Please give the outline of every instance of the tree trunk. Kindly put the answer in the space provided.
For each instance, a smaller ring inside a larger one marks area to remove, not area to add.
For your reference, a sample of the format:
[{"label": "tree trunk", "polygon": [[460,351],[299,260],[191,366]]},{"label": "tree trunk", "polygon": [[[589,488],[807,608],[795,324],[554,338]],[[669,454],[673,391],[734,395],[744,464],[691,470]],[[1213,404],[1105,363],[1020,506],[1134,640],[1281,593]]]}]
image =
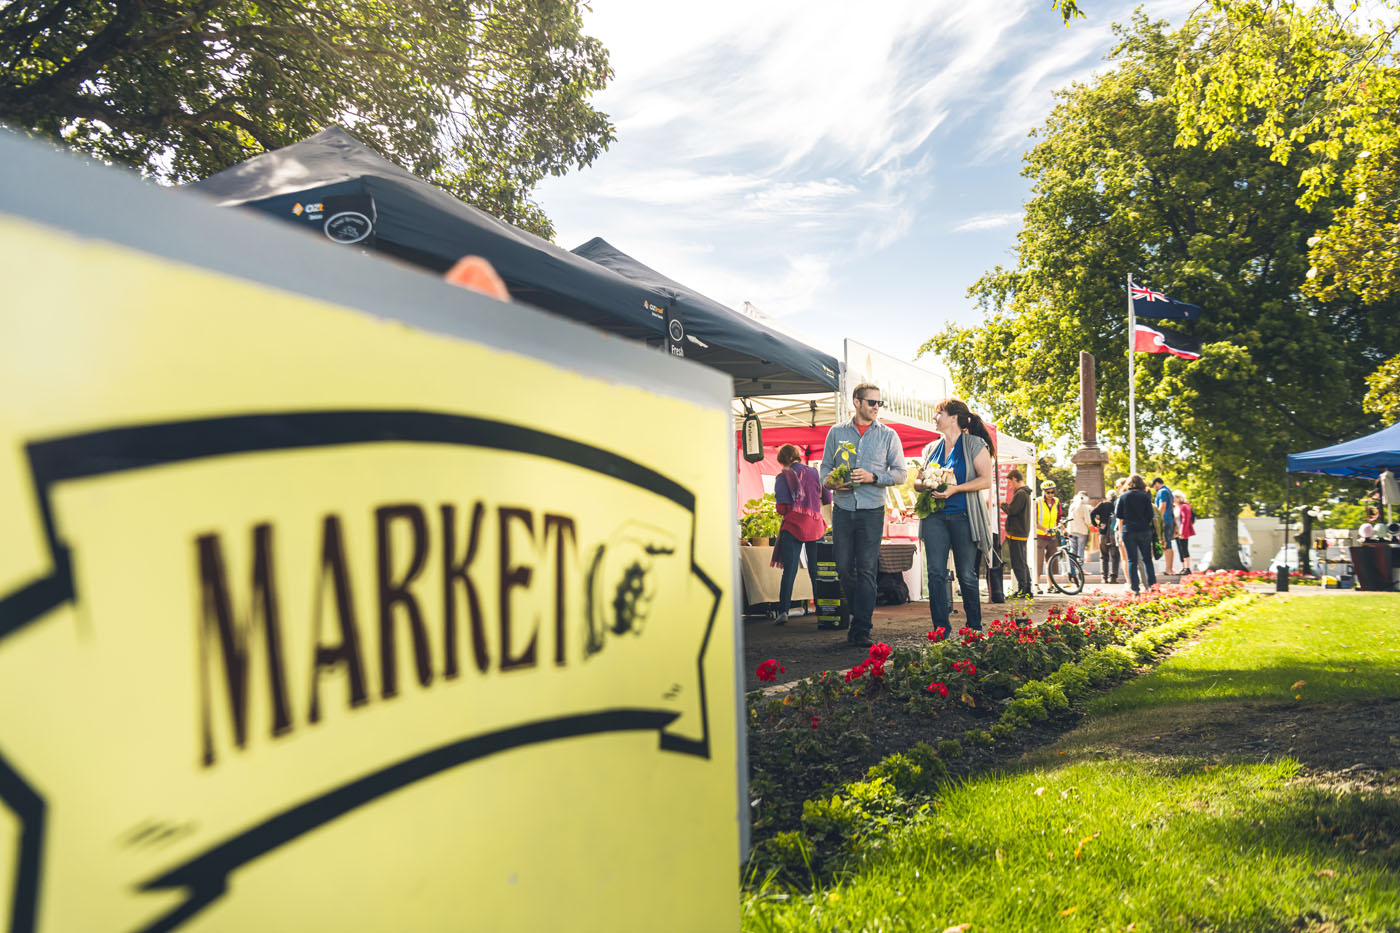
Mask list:
[{"label": "tree trunk", "polygon": [[1305,575],[1311,575],[1311,552],[1313,531],[1312,527],[1314,519],[1310,508],[1305,507],[1301,510],[1300,525],[1300,531],[1295,538],[1298,554],[1298,570]]},{"label": "tree trunk", "polygon": [[1225,470],[1217,470],[1214,503],[1214,535],[1210,570],[1247,570],[1240,561],[1238,523],[1240,507],[1236,490],[1236,476]]}]

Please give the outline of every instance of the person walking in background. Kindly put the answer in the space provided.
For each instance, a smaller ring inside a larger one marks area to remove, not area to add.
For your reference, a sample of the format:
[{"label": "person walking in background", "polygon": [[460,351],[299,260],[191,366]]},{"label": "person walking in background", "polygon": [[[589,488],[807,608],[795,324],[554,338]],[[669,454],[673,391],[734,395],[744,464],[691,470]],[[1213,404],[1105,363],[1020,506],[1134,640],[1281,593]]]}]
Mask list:
[{"label": "person walking in background", "polygon": [[[986,506],[980,491],[990,488],[994,479],[993,461],[994,445],[987,427],[962,401],[951,397],[940,402],[934,412],[934,423],[943,437],[925,447],[922,465],[913,487],[916,493],[927,492],[943,506],[921,520],[920,534],[925,550],[929,583],[929,602],[933,628],[952,632],[949,618],[952,609],[944,583],[950,549],[952,554],[968,629],[981,630],[979,569],[991,560],[992,534]],[[954,479],[941,490],[932,475],[933,469],[951,470]]]},{"label": "person walking in background", "polygon": [[1110,491],[1107,498],[1095,506],[1090,513],[1090,520],[1099,533],[1099,545],[1103,583],[1117,583],[1121,570],[1119,545],[1115,533],[1115,524],[1114,509],[1118,493],[1116,489]]},{"label": "person walking in background", "polygon": [[1180,569],[1181,573],[1186,574],[1191,572],[1189,546],[1189,538],[1194,535],[1194,511],[1183,492],[1175,491],[1174,498],[1176,509],[1176,534],[1175,541],[1177,550],[1181,563]]},{"label": "person walking in background", "polygon": [[1090,517],[1092,511],[1087,493],[1081,491],[1076,493],[1068,510],[1067,516],[1070,539],[1070,551],[1083,563],[1091,526]]},{"label": "person walking in background", "polygon": [[1058,547],[1058,537],[1056,529],[1061,519],[1061,504],[1055,495],[1056,485],[1053,480],[1046,480],[1041,486],[1042,495],[1035,503],[1035,522],[1037,539],[1036,592],[1040,593],[1044,592],[1038,583],[1044,574],[1047,561]]},{"label": "person walking in background", "polygon": [[788,444],[780,448],[776,457],[784,469],[776,478],[774,491],[777,512],[784,517],[771,565],[782,568],[779,596],[779,609],[774,623],[781,625],[788,621],[792,592],[803,548],[806,552],[808,572],[816,592],[816,554],[813,545],[823,537],[827,527],[821,511],[822,505],[832,503],[832,492],[823,486],[817,470],[800,462],[800,452],[795,445]]},{"label": "person walking in background", "polygon": [[1008,500],[1001,503],[999,508],[1006,513],[1005,531],[1010,560],[1018,588],[1011,598],[1028,597],[1032,596],[1032,584],[1028,563],[1027,551],[1030,528],[1031,499],[1029,491],[1019,470],[1013,469],[1007,473],[1007,485],[1011,494]]},{"label": "person walking in background", "polygon": [[[882,402],[880,389],[872,383],[862,383],[853,390],[854,415],[849,422],[832,427],[827,435],[820,471],[823,485],[833,490],[832,530],[834,555],[838,577],[851,617],[847,640],[851,646],[869,647],[875,601],[878,560],[885,520],[885,493],[881,487],[902,484],[907,476],[902,444],[896,432],[877,420]],[[830,473],[843,462],[837,454],[844,442],[856,450],[847,482],[835,483]]]},{"label": "person walking in background", "polygon": [[[1122,538],[1121,522],[1114,513],[1113,520],[1113,528],[1121,560],[1120,566],[1120,578],[1122,568],[1126,566],[1128,560],[1126,548]],[[1126,490],[1127,478],[1125,475],[1114,482],[1114,506]]]},{"label": "person walking in background", "polygon": [[1153,521],[1153,503],[1146,490],[1146,483],[1139,474],[1134,473],[1128,479],[1125,493],[1116,501],[1115,514],[1120,523],[1119,534],[1125,545],[1128,563],[1127,572],[1130,587],[1135,594],[1142,591],[1142,576],[1139,572],[1139,564],[1144,567],[1147,588],[1157,585],[1152,550],[1154,532]]},{"label": "person walking in background", "polygon": [[1161,543],[1164,551],[1164,573],[1172,576],[1175,553],[1171,543],[1175,535],[1175,522],[1173,493],[1160,476],[1152,480],[1153,504],[1161,516],[1163,536]]}]

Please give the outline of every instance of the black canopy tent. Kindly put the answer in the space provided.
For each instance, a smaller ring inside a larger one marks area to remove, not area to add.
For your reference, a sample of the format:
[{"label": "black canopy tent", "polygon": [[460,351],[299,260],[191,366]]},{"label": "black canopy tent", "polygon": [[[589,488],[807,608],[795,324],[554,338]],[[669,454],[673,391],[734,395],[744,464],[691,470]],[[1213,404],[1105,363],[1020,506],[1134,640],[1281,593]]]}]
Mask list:
[{"label": "black canopy tent", "polygon": [[[676,288],[653,288],[484,213],[380,156],[334,125],[298,143],[260,155],[186,187],[224,206],[248,207],[300,226],[337,242],[383,253],[439,273],[466,255],[479,255],[491,262],[515,298],[625,338],[663,345],[667,335],[667,314],[675,314],[689,329],[684,297]],[[696,310],[702,334],[680,341],[685,356],[728,373],[734,380],[736,396],[832,391],[838,384],[836,360],[718,305]]]},{"label": "black canopy tent", "polygon": [[[735,382],[737,395],[794,394],[837,389],[838,361],[766,327],[657,272],[597,236],[572,251],[652,291],[665,294],[684,321],[687,334],[705,345],[698,353],[687,349],[687,353],[733,375]],[[819,388],[804,388],[816,384]]]}]

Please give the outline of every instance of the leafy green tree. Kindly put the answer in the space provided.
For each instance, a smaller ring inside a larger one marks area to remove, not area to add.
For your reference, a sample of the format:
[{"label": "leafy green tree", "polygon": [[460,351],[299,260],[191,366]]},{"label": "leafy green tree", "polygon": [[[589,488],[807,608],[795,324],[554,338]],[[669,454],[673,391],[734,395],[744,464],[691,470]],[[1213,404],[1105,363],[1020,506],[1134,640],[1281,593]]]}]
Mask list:
[{"label": "leafy green tree", "polygon": [[1366,520],[1366,511],[1363,505],[1353,502],[1339,502],[1332,505],[1326,516],[1327,527],[1340,529],[1355,530]]},{"label": "leafy green tree", "polygon": [[1368,390],[1363,403],[1365,411],[1379,415],[1386,424],[1393,424],[1400,420],[1400,354],[1388,360],[1366,379]]},{"label": "leafy green tree", "polygon": [[1383,0],[1378,4],[1392,15],[1359,32],[1351,19],[1359,4],[1341,12],[1331,3],[1296,5],[1288,0],[1210,0],[1220,15],[1222,41],[1208,61],[1179,57],[1172,95],[1179,105],[1178,117],[1181,140],[1189,144],[1203,139],[1208,147],[1231,146],[1244,139],[1266,149],[1277,162],[1300,165],[1297,196],[1302,207],[1314,207],[1339,190],[1341,196],[1311,243],[1311,266],[1302,287],[1318,297],[1328,298],[1351,292],[1375,301],[1400,289],[1400,127],[1400,69],[1396,68],[1398,0]]},{"label": "leafy green tree", "polygon": [[578,0],[416,0],[400,4],[339,0],[320,3],[232,0],[0,0],[0,120],[173,183],[194,180],[339,122],[388,158],[496,215],[549,236],[553,227],[528,195],[542,177],[589,164],[614,139],[611,122],[588,102],[611,76],[606,49],[582,32]]},{"label": "leafy green tree", "polygon": [[1218,567],[1235,565],[1239,509],[1250,501],[1282,501],[1285,454],[1355,436],[1364,375],[1400,347],[1395,302],[1368,305],[1347,293],[1323,303],[1298,291],[1308,268],[1307,240],[1331,204],[1319,199],[1309,211],[1297,204],[1298,169],[1270,160],[1266,151],[1244,140],[1213,148],[1176,146],[1177,109],[1169,95],[1178,58],[1208,60],[1226,37],[1214,16],[1195,17],[1176,33],[1139,15],[1130,29],[1120,28],[1113,69],[1092,83],[1063,90],[1022,170],[1034,183],[1013,269],[999,267],[984,275],[970,291],[988,315],[979,327],[950,327],[923,345],[948,362],[956,382],[997,414],[1009,432],[1044,442],[1078,432],[1078,352],[1087,349],[1097,357],[1100,433],[1106,442],[1125,443],[1127,434],[1126,275],[1206,309],[1201,321],[1179,325],[1204,343],[1202,359],[1191,362],[1160,354],[1137,354],[1138,441],[1166,477],[1187,478],[1203,513],[1215,517],[1214,561]]},{"label": "leafy green tree", "polygon": [[1040,486],[1047,481],[1052,481],[1056,483],[1056,493],[1059,498],[1069,499],[1073,497],[1075,488],[1072,468],[1057,463],[1057,459],[1052,453],[1037,458],[1036,471]]},{"label": "leafy green tree", "polygon": [[1079,7],[1076,0],[1052,0],[1052,10],[1058,10],[1062,17],[1063,24],[1068,28],[1073,18],[1083,18],[1085,15]]}]

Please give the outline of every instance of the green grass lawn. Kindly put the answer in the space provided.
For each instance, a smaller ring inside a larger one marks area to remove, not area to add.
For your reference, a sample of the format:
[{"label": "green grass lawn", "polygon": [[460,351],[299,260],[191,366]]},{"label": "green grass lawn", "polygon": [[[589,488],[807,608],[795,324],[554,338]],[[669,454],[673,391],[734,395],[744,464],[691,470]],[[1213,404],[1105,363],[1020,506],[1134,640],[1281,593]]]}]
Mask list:
[{"label": "green grass lawn", "polygon": [[1318,700],[1400,695],[1400,594],[1375,593],[1328,596],[1278,596],[1262,601],[1252,610],[1210,632],[1199,644],[1181,651],[1145,677],[1139,678],[1095,702],[1089,711],[1096,714],[1206,700]]},{"label": "green grass lawn", "polygon": [[[1073,733],[1023,773],[980,779],[949,791],[935,812],[889,839],[860,872],[808,894],[771,888],[744,900],[745,930],[941,931],[971,923],[967,930],[1186,930],[1267,931],[1400,930],[1400,782],[1389,782],[1390,792],[1355,792],[1293,779],[1301,768],[1294,760],[1217,764],[1177,747],[1157,753],[1114,754],[1102,743],[1077,742]],[[1216,626],[1150,675],[1125,686],[1098,704],[1102,712],[1085,731],[1133,732],[1167,715],[1180,719],[1216,700],[1249,701],[1400,696],[1400,596],[1272,597]]]}]

